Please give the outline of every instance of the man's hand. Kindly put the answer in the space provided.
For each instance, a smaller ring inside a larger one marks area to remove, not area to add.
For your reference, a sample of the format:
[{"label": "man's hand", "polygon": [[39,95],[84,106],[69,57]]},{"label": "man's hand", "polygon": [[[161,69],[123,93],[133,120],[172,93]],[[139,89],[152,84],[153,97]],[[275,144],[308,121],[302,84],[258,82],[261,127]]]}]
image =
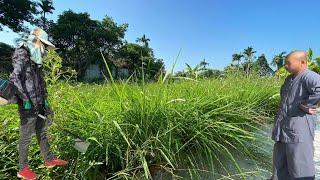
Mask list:
[{"label": "man's hand", "polygon": [[23,102],[23,106],[24,110],[31,110],[31,104],[30,100],[25,101]]},{"label": "man's hand", "polygon": [[305,112],[309,114],[312,114],[313,115],[317,113],[317,111],[315,107],[309,107],[302,104],[300,104],[300,109],[301,109]]}]

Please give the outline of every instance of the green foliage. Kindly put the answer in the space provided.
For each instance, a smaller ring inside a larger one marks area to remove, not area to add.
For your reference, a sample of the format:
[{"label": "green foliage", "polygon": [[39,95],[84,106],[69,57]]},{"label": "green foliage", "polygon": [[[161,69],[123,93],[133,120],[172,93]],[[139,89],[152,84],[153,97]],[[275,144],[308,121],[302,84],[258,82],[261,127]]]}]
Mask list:
[{"label": "green foliage", "polygon": [[315,72],[320,73],[320,65],[315,61],[313,61],[309,63],[308,64],[309,69],[310,69]]},{"label": "green foliage", "polygon": [[[289,75],[290,73],[286,70],[284,66],[282,67],[277,71],[276,72],[275,74],[279,77],[285,77]],[[320,66],[315,62],[312,62],[308,63],[308,68],[313,71],[319,73],[320,73]]]},{"label": "green foliage", "polygon": [[[40,18],[35,20],[35,24],[40,27],[41,27],[45,30],[48,30],[48,26],[47,22],[48,20],[46,18],[46,14],[48,13],[52,14],[55,9],[53,5],[53,4],[52,0],[39,0],[41,1],[37,3],[38,7],[40,8],[39,12],[41,15],[41,17]],[[51,21],[50,23],[52,23]]]},{"label": "green foliage", "polygon": [[136,79],[141,79],[143,75],[148,79],[153,80],[157,79],[164,70],[164,65],[163,60],[154,57],[153,50],[149,48],[148,41],[151,41],[145,35],[140,39],[143,44],[143,46],[136,44],[124,42],[125,33],[128,27],[128,24],[117,24],[111,17],[107,16],[101,21],[92,20],[88,13],[76,13],[70,10],[62,13],[59,17],[56,23],[51,26],[50,31],[54,42],[58,48],[64,60],[63,66],[67,66],[75,69],[78,73],[78,78],[83,78],[87,69],[90,64],[98,64],[105,75],[106,70],[100,55],[100,51],[102,51],[106,58],[108,64],[115,73],[115,79],[118,79],[119,69],[124,68],[128,68],[129,72],[129,76],[133,74]]},{"label": "green foliage", "polygon": [[[102,47],[102,43],[98,43],[101,37],[98,33],[98,26],[101,24],[97,21],[91,20],[88,13],[75,13],[70,10],[62,13],[58,18],[57,23],[53,24],[50,29],[50,33],[53,39],[54,44],[59,48],[59,51],[65,60],[63,65],[70,67],[74,69],[78,72],[79,77],[83,76],[87,66],[93,62],[97,62],[100,58],[99,53],[99,48]],[[103,37],[101,41],[105,42]]]},{"label": "green foliage", "polygon": [[244,49],[243,54],[245,60],[244,65],[245,70],[247,77],[249,76],[253,63],[255,56],[254,58],[254,53],[255,55],[256,51],[254,51],[252,46],[247,47],[249,48]]},{"label": "green foliage", "polygon": [[318,73],[320,73],[320,57],[318,57],[314,59],[313,58],[313,52],[311,48],[309,48],[308,51],[308,65],[309,69],[310,69]]},{"label": "green foliage", "polygon": [[67,83],[72,77],[73,79],[76,75],[77,74],[75,70],[74,70],[69,67],[63,67],[62,64],[62,59],[55,51],[51,50],[49,50],[47,55],[45,56],[43,65],[44,67],[45,75],[45,79],[48,84],[55,84],[59,81],[57,80],[65,80]]},{"label": "green foliage", "polygon": [[164,63],[162,59],[157,59],[153,56],[153,52],[150,48],[145,46],[141,46],[137,44],[131,43],[126,43],[121,47],[117,56],[119,59],[122,58],[124,59],[126,67],[128,67],[129,71],[129,74],[134,74],[135,79],[142,79],[143,75],[146,80],[157,80],[160,75],[160,74],[164,72]]},{"label": "green foliage", "polygon": [[201,61],[194,67],[193,67],[187,63],[186,64],[186,69],[178,72],[174,75],[178,78],[184,77],[195,80],[198,80],[198,78],[204,79],[207,78],[218,78],[222,76],[223,74],[224,73],[218,70],[208,68],[209,63],[208,63],[205,59]]},{"label": "green foliage", "polygon": [[258,73],[261,76],[266,77],[264,76],[269,76],[273,75],[274,72],[273,71],[270,67],[264,54],[262,54],[262,55],[258,57],[258,58],[254,63],[253,67],[254,71]]},{"label": "green foliage", "polygon": [[32,23],[34,19],[34,16],[38,14],[38,12],[36,8],[37,7],[37,3],[35,1],[31,0],[1,0],[0,3],[0,32],[6,26],[16,32],[17,32],[28,29],[24,26],[24,22],[28,22]]},{"label": "green foliage", "polygon": [[[271,169],[270,159],[267,151],[259,143],[266,144],[269,137],[258,134],[260,126],[271,122],[277,107],[278,99],[279,82],[273,79],[230,78],[223,81],[217,80],[208,80],[199,82],[161,83],[151,83],[142,87],[134,84],[96,85],[76,84],[72,85],[63,83],[50,86],[49,91],[51,105],[55,111],[56,123],[86,137],[91,143],[87,153],[82,155],[73,148],[73,139],[67,136],[53,125],[50,129],[50,138],[53,151],[61,157],[70,161],[69,166],[49,171],[45,169],[37,168],[42,162],[37,144],[33,141],[30,150],[31,167],[41,174],[43,179],[148,179],[161,169],[172,177],[171,173],[182,176],[187,179],[193,178],[200,179],[204,176],[208,176],[212,179],[221,178],[220,174],[232,178],[244,178],[248,176],[254,177],[250,169],[250,174],[246,174],[246,169],[241,169],[236,157],[242,156],[254,159],[256,163],[261,164],[265,163],[266,169]],[[17,111],[14,105],[0,107],[0,170],[0,177],[11,179],[16,176],[17,166],[17,144],[19,136],[19,125]],[[117,86],[117,91],[113,88]]]},{"label": "green foliage", "polygon": [[75,13],[70,10],[60,15],[57,22],[51,27],[52,36],[56,45],[61,49],[62,56],[65,60],[64,64],[73,68],[77,71],[80,78],[83,77],[87,67],[91,64],[98,63],[102,69],[104,67],[100,55],[100,49],[105,54],[109,65],[116,70],[116,79],[118,68],[123,66],[129,68],[130,74],[135,73],[138,78],[141,78],[143,64],[145,67],[145,75],[153,79],[162,68],[163,64],[162,60],[154,59],[152,50],[147,46],[140,46],[136,44],[128,43],[124,43],[123,39],[128,26],[127,24],[123,24],[119,25],[113,21],[111,17],[106,16],[102,21],[102,22],[91,20],[89,14],[85,13]]},{"label": "green foliage", "polygon": [[13,47],[7,44],[3,43],[0,42],[0,70],[1,76],[3,76],[7,77],[12,70],[13,70],[11,58],[12,54],[14,50]]},{"label": "green foliage", "polygon": [[308,56],[308,62],[311,62],[313,59],[313,52],[311,48],[309,48],[307,52]]},{"label": "green foliage", "polygon": [[290,74],[286,69],[284,66],[282,67],[278,70],[277,70],[275,74],[279,77],[285,77],[289,75]]},{"label": "green foliage", "polygon": [[232,55],[232,62],[237,62],[238,71],[240,68],[240,64],[242,57],[243,59],[243,54],[239,53],[236,53]]},{"label": "green foliage", "polygon": [[137,38],[136,42],[141,43],[145,46],[144,47],[148,48],[149,47],[149,43],[150,39],[145,37],[147,36],[144,34],[141,38]]},{"label": "green foliage", "polygon": [[187,68],[186,69],[186,73],[188,77],[193,78],[197,80],[198,78],[198,74],[199,74],[201,70],[200,69],[200,65],[196,65],[193,69],[189,64],[186,63]]},{"label": "green foliage", "polygon": [[[285,69],[284,64],[284,56],[285,52],[283,52],[278,55],[275,56],[273,60],[273,65],[277,65],[278,69],[275,74],[279,77],[285,77],[289,75],[290,73]],[[313,52],[311,48],[309,48],[307,52],[308,56],[308,67],[309,69],[318,73],[320,73],[320,58],[318,57],[314,59],[313,58]]]},{"label": "green foliage", "polygon": [[277,70],[278,71],[282,66],[283,68],[285,57],[286,52],[282,52],[274,56],[272,60],[271,65],[276,66]]},{"label": "green foliage", "polygon": [[264,54],[260,55],[257,60],[255,56],[256,52],[251,45],[249,47],[245,49],[240,53],[236,53],[232,55],[232,64],[229,64],[231,65],[225,67],[224,70],[225,74],[228,76],[231,74],[238,74],[236,75],[241,76],[245,75],[246,77],[258,75],[263,77],[270,76],[274,73],[272,69],[270,67],[266,58]]}]

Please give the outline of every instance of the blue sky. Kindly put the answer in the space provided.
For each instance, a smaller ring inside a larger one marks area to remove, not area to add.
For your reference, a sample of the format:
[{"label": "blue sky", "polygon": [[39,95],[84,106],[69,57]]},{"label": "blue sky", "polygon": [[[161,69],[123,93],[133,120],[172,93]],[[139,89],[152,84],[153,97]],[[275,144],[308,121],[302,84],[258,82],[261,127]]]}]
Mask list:
[{"label": "blue sky", "polygon": [[[117,23],[128,23],[129,27],[125,38],[130,42],[135,42],[136,38],[140,37],[144,34],[151,39],[150,45],[154,50],[156,57],[165,59],[166,69],[170,67],[178,53],[181,47],[182,51],[176,70],[182,70],[185,66],[185,62],[194,65],[204,58],[210,63],[209,67],[220,69],[231,63],[231,57],[233,53],[238,52],[249,46],[253,46],[258,55],[265,53],[269,61],[274,55],[283,51],[288,51],[296,49],[307,50],[310,46],[313,50],[315,55],[320,55],[320,15],[319,11],[320,5],[320,1],[316,0],[303,1],[293,0],[207,0],[95,0],[54,0],[55,9],[54,14],[47,16],[51,19],[56,20],[59,14],[66,10],[71,9],[76,12],[88,12],[92,19],[100,20],[106,15],[110,15]],[[18,37],[11,32],[0,32],[0,41],[13,44],[13,39]]]}]

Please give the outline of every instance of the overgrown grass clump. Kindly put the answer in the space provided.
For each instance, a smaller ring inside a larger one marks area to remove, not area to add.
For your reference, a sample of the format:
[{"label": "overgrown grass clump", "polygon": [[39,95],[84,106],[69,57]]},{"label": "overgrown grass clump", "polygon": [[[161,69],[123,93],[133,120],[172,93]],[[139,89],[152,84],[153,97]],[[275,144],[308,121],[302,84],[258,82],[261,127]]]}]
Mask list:
[{"label": "overgrown grass clump", "polygon": [[[30,148],[31,167],[41,174],[43,179],[145,179],[153,177],[157,172],[161,172],[167,176],[184,177],[195,179],[199,179],[205,176],[209,177],[222,178],[222,174],[231,178],[247,178],[246,171],[238,165],[238,157],[243,156],[254,160],[263,166],[270,167],[270,158],[265,153],[260,144],[266,143],[270,136],[261,136],[259,132],[261,125],[270,123],[276,111],[280,81],[274,79],[248,78],[229,78],[221,80],[183,81],[172,83],[153,83],[142,85],[117,83],[113,85],[83,84],[67,84],[63,83],[54,85],[49,88],[51,104],[55,112],[55,119],[56,123],[88,139],[91,143],[87,154],[82,154],[73,149],[73,138],[67,136],[56,127],[52,126],[49,131],[49,135],[53,151],[61,157],[70,161],[69,167],[48,171],[37,167],[42,163],[39,150],[35,140]],[[0,179],[14,179],[17,169],[17,146],[19,135],[19,121],[15,104],[0,108],[0,119],[1,123],[0,136]],[[236,176],[230,172],[237,172]]]}]

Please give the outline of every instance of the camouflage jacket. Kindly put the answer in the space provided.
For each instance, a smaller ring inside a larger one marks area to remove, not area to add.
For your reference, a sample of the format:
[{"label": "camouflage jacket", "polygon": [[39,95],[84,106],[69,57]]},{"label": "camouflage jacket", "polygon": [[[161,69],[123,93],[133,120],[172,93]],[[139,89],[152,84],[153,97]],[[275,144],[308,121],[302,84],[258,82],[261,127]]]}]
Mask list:
[{"label": "camouflage jacket", "polygon": [[41,67],[35,63],[30,59],[29,50],[23,45],[17,48],[16,48],[14,53],[12,57],[12,62],[14,70],[10,76],[9,80],[13,83],[22,94],[20,100],[25,101],[30,100],[32,104],[33,110],[40,110],[40,106],[42,108],[45,100],[47,96],[46,84],[44,78],[44,74]]}]

